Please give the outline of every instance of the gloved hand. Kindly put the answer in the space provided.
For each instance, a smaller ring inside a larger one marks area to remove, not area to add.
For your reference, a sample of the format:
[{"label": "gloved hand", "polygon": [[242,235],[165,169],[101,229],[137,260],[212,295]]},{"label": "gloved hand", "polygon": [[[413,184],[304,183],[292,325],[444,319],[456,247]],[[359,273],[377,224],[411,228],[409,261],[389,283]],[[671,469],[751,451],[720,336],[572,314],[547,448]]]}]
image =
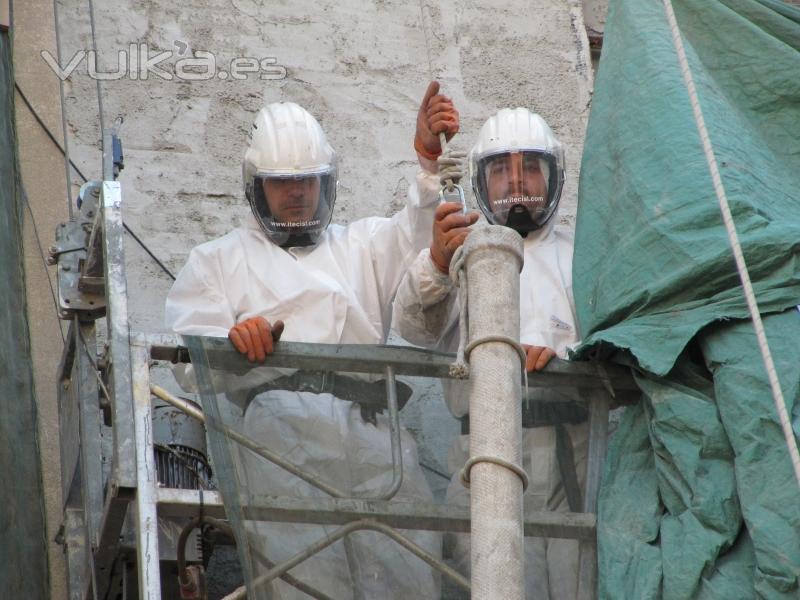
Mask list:
[{"label": "gloved hand", "polygon": [[273,326],[264,318],[259,316],[248,319],[236,325],[229,330],[229,338],[236,349],[242,354],[246,354],[249,361],[263,362],[268,354],[273,353],[273,344],[278,341],[284,328],[284,323],[278,319]]},{"label": "gloved hand", "polygon": [[430,249],[431,260],[442,273],[448,274],[451,260],[457,248],[463,244],[470,231],[468,227],[478,221],[479,215],[475,210],[464,215],[462,211],[463,207],[459,202],[445,202],[438,206],[434,215],[433,232],[433,239]]},{"label": "gloved hand", "polygon": [[525,344],[521,344],[526,353],[526,372],[541,371],[556,354],[555,351],[547,347],[535,346]]},{"label": "gloved hand", "polygon": [[442,151],[438,133],[444,132],[448,141],[459,131],[459,114],[450,98],[439,94],[439,85],[438,81],[431,81],[422,100],[418,113],[414,146],[418,154],[423,158],[430,161],[435,161]]}]

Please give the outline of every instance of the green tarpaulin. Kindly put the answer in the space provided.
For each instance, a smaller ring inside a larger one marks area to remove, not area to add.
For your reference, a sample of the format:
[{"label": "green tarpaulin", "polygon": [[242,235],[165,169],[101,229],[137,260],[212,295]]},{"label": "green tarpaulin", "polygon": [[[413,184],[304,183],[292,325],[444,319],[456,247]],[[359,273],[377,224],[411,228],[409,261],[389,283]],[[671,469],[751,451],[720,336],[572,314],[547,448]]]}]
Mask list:
[{"label": "green tarpaulin", "polygon": [[[645,399],[626,411],[611,443],[601,493],[598,529],[601,598],[664,599],[798,598],[800,569],[800,497],[744,299],[662,2],[658,0],[612,0],[583,157],[574,265],[574,293],[584,343],[576,355],[609,357],[633,366]],[[800,11],[781,2],[766,0],[673,0],[674,8],[707,125],[791,415],[800,394],[800,248]]]},{"label": "green tarpaulin", "polygon": [[[659,0],[621,0],[611,3],[582,164],[573,279],[578,313],[586,348],[606,344],[630,349],[642,367],[656,374],[666,374],[687,342],[705,325],[723,317],[746,318],[746,308],[662,4]],[[775,312],[800,302],[800,11],[780,3],[751,0],[677,0],[674,5],[707,126],[762,312]]]}]

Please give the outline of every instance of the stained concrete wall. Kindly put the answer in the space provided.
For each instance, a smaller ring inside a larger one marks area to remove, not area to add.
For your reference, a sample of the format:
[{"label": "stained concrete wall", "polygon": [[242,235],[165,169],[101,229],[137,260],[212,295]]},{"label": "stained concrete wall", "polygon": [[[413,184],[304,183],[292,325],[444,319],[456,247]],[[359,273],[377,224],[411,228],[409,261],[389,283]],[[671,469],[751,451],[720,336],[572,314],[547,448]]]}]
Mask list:
[{"label": "stained concrete wall", "polygon": [[[116,71],[119,51],[130,51],[130,44],[147,43],[150,55],[172,50],[176,56],[159,65],[169,71],[176,60],[203,51],[212,52],[223,70],[234,57],[274,58],[275,64],[286,69],[286,78],[261,80],[255,73],[242,81],[217,77],[204,81],[167,81],[151,74],[146,80],[121,79],[101,82],[106,122],[122,114],[126,166],[122,178],[125,221],[176,274],[192,246],[223,234],[242,221],[248,210],[241,188],[241,161],[251,120],[265,102],[288,99],[302,104],[319,118],[340,158],[340,184],[335,219],[345,223],[367,215],[389,215],[401,207],[417,167],[412,144],[416,111],[429,78],[437,76],[462,113],[462,132],[454,144],[467,151],[484,119],[503,106],[527,106],[543,114],[567,147],[568,179],[560,218],[567,223],[574,221],[579,163],[590,98],[592,74],[580,0],[510,0],[473,3],[459,0],[404,2],[398,0],[342,1],[191,0],[179,3],[156,0],[122,0],[112,4],[95,2],[100,72]],[[97,91],[84,59],[65,83],[72,158],[90,178],[100,178],[100,138]],[[163,331],[163,302],[172,280],[129,238],[126,247],[130,314],[133,330]],[[455,425],[442,408],[436,389],[428,386],[406,410],[406,423],[434,447],[444,431],[455,434]],[[64,61],[93,46],[87,0],[59,0]],[[54,163],[47,171],[51,189],[34,192],[61,207],[64,183],[56,181],[63,169]],[[55,76],[47,72],[42,79],[51,112],[58,94]],[[36,52],[28,57],[39,73],[48,67]],[[442,445],[425,458],[441,468]],[[50,0],[25,0],[43,12]],[[52,31],[38,44],[52,50]],[[50,122],[57,131],[59,115],[53,111]],[[41,23],[52,23],[51,14],[41,13]],[[49,237],[53,228],[45,224],[40,229]]]},{"label": "stained concrete wall", "polygon": [[[128,50],[131,43],[148,43],[151,55],[167,50],[178,52],[184,42],[191,50],[212,52],[223,67],[234,57],[273,58],[288,71],[285,79],[264,81],[253,75],[246,80],[166,81],[152,75],[145,81],[119,80],[102,83],[106,118],[125,115],[122,132],[127,167],[122,176],[126,221],[176,273],[193,245],[223,234],[240,221],[247,210],[241,188],[240,164],[249,127],[256,111],[267,101],[294,100],[318,116],[341,160],[340,188],[335,219],[343,223],[362,216],[391,214],[401,206],[417,165],[411,143],[418,103],[431,74],[438,76],[462,113],[463,132],[457,144],[467,150],[482,121],[501,106],[526,105],[542,113],[568,147],[569,181],[564,202],[566,219],[574,215],[577,172],[588,108],[591,77],[580,3],[566,0],[516,0],[478,4],[465,2],[411,3],[389,0],[370,2],[270,2],[251,0],[170,3],[153,0],[129,0],[111,5],[96,4],[100,71],[116,71],[119,50]],[[68,109],[75,158],[91,178],[100,175],[96,86],[86,75],[84,61],[71,79]],[[130,311],[135,328],[157,330],[163,326],[163,298],[171,282],[135,244],[129,244]],[[64,0],[64,57],[93,46],[85,0]]]}]

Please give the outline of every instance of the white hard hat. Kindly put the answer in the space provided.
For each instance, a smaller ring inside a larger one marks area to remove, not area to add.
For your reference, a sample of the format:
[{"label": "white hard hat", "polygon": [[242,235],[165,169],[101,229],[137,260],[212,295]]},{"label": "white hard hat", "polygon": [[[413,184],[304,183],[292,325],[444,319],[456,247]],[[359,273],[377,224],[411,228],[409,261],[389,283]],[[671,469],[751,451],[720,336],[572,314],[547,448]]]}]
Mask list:
[{"label": "white hard hat", "polygon": [[[489,222],[512,227],[524,235],[545,225],[555,214],[565,179],[564,156],[563,147],[543,118],[525,108],[502,109],[486,121],[479,132],[478,138],[469,155],[470,177],[477,202]],[[541,171],[546,189],[546,196],[530,202],[511,198],[501,200],[490,198],[487,182],[487,171],[492,164],[510,155],[522,155],[527,164],[534,164]]]},{"label": "white hard hat", "polygon": [[[245,192],[255,216],[265,234],[280,246],[314,245],[330,223],[336,193],[337,177],[336,156],[317,120],[303,108],[292,102],[271,103],[259,111],[251,128],[250,143],[243,160],[243,181]],[[264,181],[315,181],[313,188],[319,190],[315,213],[297,221],[285,221],[271,208],[264,191]]]}]

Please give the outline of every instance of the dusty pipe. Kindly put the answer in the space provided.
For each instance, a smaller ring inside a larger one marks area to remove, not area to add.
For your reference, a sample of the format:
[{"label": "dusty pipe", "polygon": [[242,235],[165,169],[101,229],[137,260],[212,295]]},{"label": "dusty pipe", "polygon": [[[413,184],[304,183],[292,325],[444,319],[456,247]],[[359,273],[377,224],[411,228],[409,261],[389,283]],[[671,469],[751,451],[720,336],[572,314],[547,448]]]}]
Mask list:
[{"label": "dusty pipe", "polygon": [[468,300],[470,393],[469,407],[470,429],[470,458],[463,473],[470,480],[471,536],[471,580],[473,600],[524,600],[523,473],[518,472],[522,464],[521,385],[519,282],[523,259],[522,238],[513,230],[500,226],[485,226],[475,230],[466,240],[464,250]]}]

